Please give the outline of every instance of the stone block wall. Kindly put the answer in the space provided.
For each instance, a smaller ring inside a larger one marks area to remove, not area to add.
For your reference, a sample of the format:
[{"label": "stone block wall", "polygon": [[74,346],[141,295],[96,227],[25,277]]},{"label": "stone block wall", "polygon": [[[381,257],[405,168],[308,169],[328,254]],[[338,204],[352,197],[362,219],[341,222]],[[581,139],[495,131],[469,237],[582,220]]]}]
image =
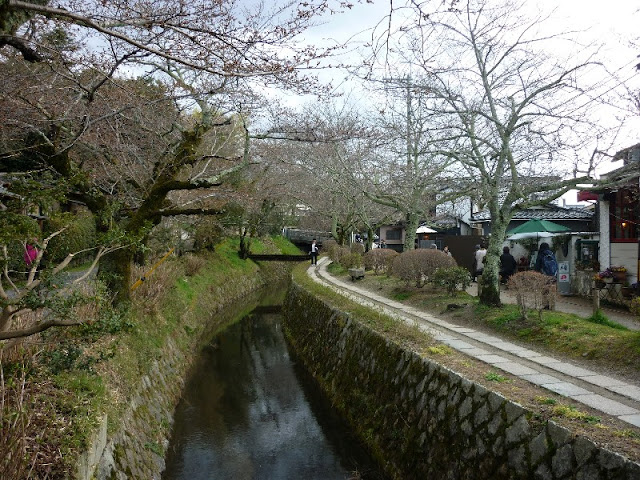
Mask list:
[{"label": "stone block wall", "polygon": [[[228,283],[215,292],[216,303],[205,306],[210,313],[210,318],[202,318],[203,325],[195,335],[191,335],[180,325],[158,350],[157,359],[146,374],[141,376],[137,385],[132,386],[127,411],[114,434],[107,436],[107,419],[103,418],[102,424],[94,436],[94,440],[85,453],[79,456],[74,477],[79,480],[159,480],[165,467],[164,456],[168,443],[175,408],[179,400],[191,365],[205,343],[211,339],[212,335],[249,306],[257,302],[261,295],[261,289],[267,285],[284,281],[290,274],[290,265],[274,262],[262,268],[258,275],[253,275]],[[187,336],[189,341],[177,342],[175,338]]]},{"label": "stone block wall", "polygon": [[334,309],[296,284],[290,287],[284,306],[286,334],[297,353],[343,415],[368,446],[381,465],[395,479],[461,479],[618,480],[640,479],[640,466],[552,422],[542,422],[530,411],[434,362],[402,348]]},{"label": "stone block wall", "polygon": [[120,429],[109,440],[97,461],[97,467],[94,478],[98,480],[158,479],[165,466],[163,454],[168,444],[168,437],[164,434],[167,430],[166,425],[170,423],[184,384],[187,367],[191,360],[187,354],[179,349],[174,341],[169,339],[163,350],[163,356],[153,364],[151,371],[140,379],[139,387],[129,400],[129,407]]}]

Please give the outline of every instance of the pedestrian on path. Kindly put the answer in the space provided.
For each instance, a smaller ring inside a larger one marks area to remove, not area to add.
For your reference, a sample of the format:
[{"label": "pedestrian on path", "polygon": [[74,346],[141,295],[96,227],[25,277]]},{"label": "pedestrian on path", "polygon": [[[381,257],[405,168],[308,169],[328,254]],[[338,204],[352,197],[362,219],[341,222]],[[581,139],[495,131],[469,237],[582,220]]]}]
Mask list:
[{"label": "pedestrian on path", "polygon": [[549,285],[544,293],[545,309],[554,309],[556,293],[556,277],[558,269],[557,259],[551,250],[548,243],[544,242],[540,244],[534,267],[535,271],[539,272],[545,275],[549,278]]},{"label": "pedestrian on path", "polygon": [[315,237],[312,241],[310,254],[311,256],[311,264],[313,265],[317,265],[317,259],[319,250],[318,247]]},{"label": "pedestrian on path", "polygon": [[501,283],[506,284],[508,280],[516,271],[517,265],[515,258],[510,254],[510,250],[508,246],[504,246],[502,255],[500,257],[500,269]]},{"label": "pedestrian on path", "polygon": [[538,272],[542,273],[550,277],[553,277],[554,281],[558,270],[558,266],[556,258],[554,254],[551,250],[548,243],[544,242],[540,244],[540,245],[536,259],[534,269]]},{"label": "pedestrian on path", "polygon": [[475,253],[475,269],[474,278],[482,275],[484,268],[484,260],[486,256],[487,252],[486,247],[482,243],[478,249]]}]

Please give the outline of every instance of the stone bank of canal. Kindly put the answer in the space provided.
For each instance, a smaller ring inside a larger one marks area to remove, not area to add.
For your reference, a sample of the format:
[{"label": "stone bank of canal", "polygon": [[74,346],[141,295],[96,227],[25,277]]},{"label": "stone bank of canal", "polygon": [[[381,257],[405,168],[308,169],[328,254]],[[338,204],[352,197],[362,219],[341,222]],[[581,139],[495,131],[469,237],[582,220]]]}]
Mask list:
[{"label": "stone bank of canal", "polygon": [[166,458],[166,467],[162,480],[235,479],[267,479],[272,480],[298,478],[323,480],[356,478],[379,479],[383,477],[324,399],[312,380],[289,352],[281,327],[281,315],[258,310],[219,333],[203,350],[185,387],[182,398],[175,412],[173,432]]},{"label": "stone bank of canal", "polygon": [[492,480],[534,479],[541,480],[640,480],[640,465],[550,420],[546,421],[520,405],[470,380],[430,359],[403,348],[385,335],[377,333],[367,326],[364,318],[356,318],[335,308],[317,294],[294,282],[288,293],[284,308],[287,333],[305,364],[344,416],[367,443],[387,473],[396,479],[435,480],[463,479]]}]

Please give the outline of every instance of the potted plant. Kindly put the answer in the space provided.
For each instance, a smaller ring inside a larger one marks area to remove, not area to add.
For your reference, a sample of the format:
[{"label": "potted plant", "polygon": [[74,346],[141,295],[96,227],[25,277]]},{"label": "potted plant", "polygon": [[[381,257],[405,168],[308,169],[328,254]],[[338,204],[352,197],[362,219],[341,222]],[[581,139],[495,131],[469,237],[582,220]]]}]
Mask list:
[{"label": "potted plant", "polygon": [[593,278],[596,288],[604,288],[607,282],[611,282],[614,276],[613,271],[609,268],[608,268],[594,275]]},{"label": "potted plant", "polygon": [[626,274],[627,270],[624,266],[613,266],[608,269],[612,272],[614,281],[622,283],[625,282],[626,278]]}]

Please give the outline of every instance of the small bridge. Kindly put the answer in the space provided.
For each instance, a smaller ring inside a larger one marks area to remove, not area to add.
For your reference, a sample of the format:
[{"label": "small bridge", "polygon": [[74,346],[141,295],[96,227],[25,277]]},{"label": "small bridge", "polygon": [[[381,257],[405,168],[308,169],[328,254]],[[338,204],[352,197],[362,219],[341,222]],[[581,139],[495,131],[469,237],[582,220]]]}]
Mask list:
[{"label": "small bridge", "polygon": [[304,247],[310,245],[313,239],[315,238],[320,246],[323,242],[332,238],[331,232],[285,227],[283,230],[283,235],[293,243],[300,247]]},{"label": "small bridge", "polygon": [[256,261],[310,261],[311,258],[310,255],[296,255],[274,254],[248,254],[246,258]]}]

